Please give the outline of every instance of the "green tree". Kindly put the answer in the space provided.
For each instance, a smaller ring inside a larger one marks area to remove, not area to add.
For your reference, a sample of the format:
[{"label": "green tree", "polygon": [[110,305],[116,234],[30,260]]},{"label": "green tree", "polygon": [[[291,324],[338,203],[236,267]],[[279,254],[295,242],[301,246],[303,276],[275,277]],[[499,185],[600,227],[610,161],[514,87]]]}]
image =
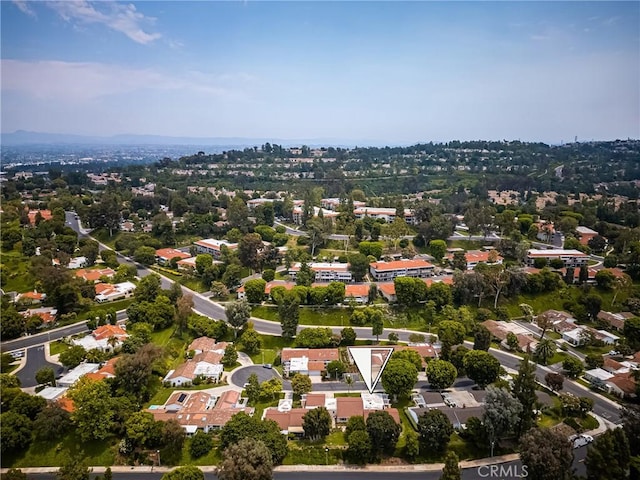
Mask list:
[{"label": "green tree", "polygon": [[445,360],[433,359],[427,365],[426,373],[431,387],[438,390],[442,390],[450,387],[454,382],[457,376],[457,370],[453,364]]},{"label": "green tree", "polygon": [[520,402],[510,392],[505,389],[489,386],[486,391],[485,404],[482,421],[486,428],[491,442],[495,442],[513,432],[518,424],[523,408]]},{"label": "green tree", "polygon": [[312,383],[310,377],[307,375],[300,374],[296,374],[291,380],[291,384],[292,388],[294,394],[298,396],[308,393],[312,390]]},{"label": "green tree", "polygon": [[155,250],[153,247],[145,246],[140,246],[135,250],[134,255],[134,259],[135,261],[144,265],[153,265],[155,262]]},{"label": "green tree", "polygon": [[512,388],[512,393],[522,406],[522,411],[520,415],[517,427],[517,433],[519,437],[535,424],[535,410],[537,401],[536,390],[537,384],[535,364],[529,361],[529,357],[526,355],[520,363],[518,374],[514,380]]},{"label": "green tree", "polygon": [[247,281],[244,285],[245,292],[247,300],[250,303],[256,304],[261,303],[264,299],[265,295],[266,281],[262,279],[253,279]]},{"label": "green tree", "polygon": [[362,430],[355,430],[348,437],[348,442],[347,457],[351,463],[358,464],[365,464],[371,456],[371,442],[368,433]]},{"label": "green tree", "polygon": [[345,373],[346,367],[344,363],[338,360],[333,360],[327,365],[326,369],[328,374],[337,380],[339,376],[340,377]]},{"label": "green tree", "polygon": [[471,350],[466,355],[464,361],[464,365],[467,376],[476,382],[480,388],[483,388],[497,379],[500,371],[500,364],[498,360],[490,354],[482,350]]},{"label": "green tree", "polygon": [[89,480],[91,471],[87,464],[87,459],[68,454],[63,456],[66,460],[56,473],[56,480]]},{"label": "green tree", "polygon": [[379,343],[379,337],[383,332],[384,324],[383,322],[382,315],[377,315],[372,318],[372,335],[376,335],[376,343]]},{"label": "green tree", "polygon": [[369,260],[366,255],[360,253],[349,255],[349,269],[353,277],[356,282],[361,282],[367,274],[369,270]]},{"label": "green tree", "polygon": [[575,357],[571,356],[567,356],[563,361],[562,366],[566,374],[571,378],[576,378],[583,372],[584,366],[581,360]]},{"label": "green tree", "polygon": [[[174,317],[176,325],[178,326],[179,335],[181,335],[187,327],[189,318],[193,311],[194,304],[193,299],[193,295],[189,294],[181,296],[179,299],[177,299]],[[176,282],[174,285],[178,285]]]},{"label": "green tree", "polygon": [[518,338],[516,334],[512,332],[508,332],[507,334],[506,341],[507,346],[510,350],[515,351],[519,351],[520,349],[519,342]]},{"label": "green tree", "polygon": [[415,350],[407,348],[400,350],[395,350],[392,354],[391,359],[402,359],[411,362],[415,366],[418,371],[422,371],[423,367],[423,360],[419,353]]},{"label": "green tree", "polygon": [[75,345],[60,353],[59,358],[60,363],[67,368],[72,369],[76,367],[85,359],[87,351],[83,347],[78,345]]},{"label": "green tree", "polygon": [[445,414],[441,410],[433,409],[424,413],[419,417],[418,426],[418,430],[420,437],[421,450],[424,445],[426,451],[430,451],[443,452],[449,443],[454,430],[451,423]]},{"label": "green tree", "polygon": [[546,338],[541,338],[536,346],[534,356],[541,364],[546,365],[549,358],[553,357],[555,353],[556,349],[555,343],[551,340]]},{"label": "green tree", "polygon": [[32,422],[28,417],[14,411],[4,411],[0,416],[0,433],[2,437],[2,441],[0,445],[1,452],[4,454],[9,452],[26,449],[30,443],[32,438]]},{"label": "green tree", "polygon": [[564,376],[561,374],[553,372],[550,372],[545,375],[545,383],[552,391],[556,392],[562,389],[564,381]]},{"label": "green tree", "polygon": [[366,430],[369,436],[371,443],[371,452],[374,459],[379,459],[382,453],[392,453],[398,441],[402,429],[388,412],[384,411],[377,411],[369,414],[366,421]]},{"label": "green tree", "polygon": [[625,320],[623,329],[623,333],[628,342],[631,349],[636,350],[640,349],[640,317],[636,317]]},{"label": "green tree", "polygon": [[36,372],[35,377],[36,381],[41,385],[46,385],[55,386],[55,373],[52,367],[42,367]]},{"label": "green tree", "polygon": [[528,478],[535,480],[572,480],[573,449],[566,436],[558,431],[549,429],[531,428],[521,439],[519,449],[522,463],[528,467]]},{"label": "green tree", "polygon": [[213,447],[213,439],[211,435],[200,430],[191,438],[191,442],[189,447],[189,451],[192,458],[199,458],[209,453]]},{"label": "green tree", "polygon": [[65,410],[56,402],[50,402],[37,415],[33,423],[33,431],[36,439],[41,440],[49,440],[60,439],[70,430],[72,426],[70,414]]},{"label": "green tree", "polygon": [[441,355],[443,359],[447,360],[449,356],[452,346],[457,345],[463,342],[466,333],[466,329],[462,323],[452,320],[443,320],[438,325],[438,336],[442,345]]},{"label": "green tree", "polygon": [[72,420],[76,426],[76,430],[83,441],[94,440],[101,440],[105,438],[109,435],[112,428],[117,406],[112,398],[109,386],[106,382],[97,382],[83,377],[67,391],[67,395],[74,403],[74,409],[72,413]]},{"label": "green tree", "polygon": [[187,466],[182,466],[168,472],[163,475],[161,480],[204,480],[204,473],[196,466],[189,465]]},{"label": "green tree", "polygon": [[160,426],[156,424],[153,415],[147,412],[139,411],[131,414],[124,423],[127,438],[135,445],[139,447],[144,447],[154,443],[160,435]]},{"label": "green tree", "polygon": [[296,334],[299,321],[299,307],[300,303],[296,294],[291,291],[286,291],[278,305],[278,313],[282,330],[282,336],[287,339],[293,338]]},{"label": "green tree", "polygon": [[429,249],[431,254],[438,263],[446,255],[447,245],[445,241],[437,239],[429,241]]},{"label": "green tree", "polygon": [[230,344],[226,346],[223,357],[221,363],[226,367],[234,367],[237,362],[238,358],[238,354],[234,345]]},{"label": "green tree", "polygon": [[154,302],[161,291],[161,286],[160,277],[154,273],[143,277],[139,282],[135,291],[134,297],[139,302]]},{"label": "green tree", "polygon": [[484,325],[478,324],[475,329],[474,336],[474,343],[473,350],[482,350],[486,351],[490,348],[491,342],[491,334],[487,328]]},{"label": "green tree", "polygon": [[461,470],[459,466],[459,459],[455,452],[449,451],[445,457],[445,461],[444,466],[440,480],[461,480]]},{"label": "green tree", "polygon": [[211,255],[207,254],[200,254],[196,256],[195,265],[196,273],[201,276],[209,269],[213,266],[213,259]]},{"label": "green tree", "polygon": [[591,353],[586,355],[585,362],[586,364],[589,369],[600,368],[604,365],[604,359],[602,355],[594,353]]},{"label": "green tree", "polygon": [[234,328],[236,339],[239,330],[243,328],[248,321],[251,315],[251,308],[246,300],[242,299],[230,303],[225,306],[225,314],[228,322]]},{"label": "green tree", "polygon": [[408,429],[405,433],[405,455],[409,460],[413,460],[418,457],[420,451],[419,438],[418,434],[412,429]]},{"label": "green tree", "polygon": [[401,359],[390,359],[382,374],[381,379],[382,384],[386,392],[391,395],[396,399],[399,396],[408,395],[417,381],[418,377],[418,372],[415,366],[411,362]]},{"label": "green tree", "polygon": [[332,419],[331,415],[326,408],[321,406],[321,407],[310,409],[302,417],[303,422],[302,426],[306,437],[314,441],[324,439],[329,433],[331,429]]},{"label": "green tree", "polygon": [[245,392],[248,399],[250,403],[255,404],[259,400],[260,396],[260,387],[259,380],[257,374],[253,373],[248,377],[247,384],[245,388]]},{"label": "green tree", "polygon": [[287,441],[286,437],[280,433],[280,428],[276,422],[269,420],[263,421],[257,418],[252,417],[243,412],[234,415],[231,419],[222,429],[220,437],[220,445],[222,449],[238,443],[245,438],[250,438],[263,441],[271,453],[272,459],[274,464],[279,464],[287,454],[288,450]]},{"label": "green tree", "polygon": [[249,438],[245,438],[237,444],[233,444],[223,451],[223,459],[216,471],[216,475],[219,480],[272,480],[273,464],[272,457],[270,452],[266,445],[262,441]]},{"label": "green tree", "polygon": [[615,478],[623,479],[627,477],[629,471],[630,461],[630,451],[629,442],[623,429],[618,428],[611,430],[607,430],[595,440],[593,444],[588,450],[585,460],[585,465],[587,469],[587,480],[607,480]]},{"label": "green tree", "polygon": [[357,337],[356,333],[354,329],[350,327],[346,327],[341,330],[341,344],[347,346],[354,345]]},{"label": "green tree", "polygon": [[1,475],[0,478],[3,480],[27,480],[27,476],[26,473],[22,472],[22,470],[14,468],[12,468],[7,471],[7,473]]},{"label": "green tree", "polygon": [[240,342],[243,351],[244,351],[250,355],[260,352],[262,345],[262,340],[258,333],[252,328],[247,328],[243,333],[241,337]]},{"label": "green tree", "polygon": [[153,379],[153,371],[154,363],[161,358],[163,352],[161,348],[154,344],[150,343],[144,345],[133,354],[123,354],[114,366],[115,374],[114,385],[118,391],[124,395],[134,395],[141,402],[147,401],[151,394],[151,386]]}]

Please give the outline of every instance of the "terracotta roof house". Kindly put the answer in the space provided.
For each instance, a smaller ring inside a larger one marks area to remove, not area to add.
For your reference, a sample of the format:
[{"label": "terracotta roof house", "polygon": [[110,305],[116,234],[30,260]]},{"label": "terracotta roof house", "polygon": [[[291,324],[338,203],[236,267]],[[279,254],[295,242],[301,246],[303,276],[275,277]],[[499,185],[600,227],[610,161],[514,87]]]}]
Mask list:
[{"label": "terracotta roof house", "polygon": [[578,235],[578,239],[581,245],[588,245],[589,240],[593,238],[598,235],[598,232],[587,227],[583,226],[576,227],[576,232]]},{"label": "terracotta roof house", "polygon": [[357,303],[362,304],[368,303],[369,299],[369,294],[370,284],[345,284],[345,301],[353,300]]},{"label": "terracotta roof house", "polygon": [[320,375],[329,362],[340,359],[338,348],[311,349],[303,348],[284,348],[281,353],[281,359],[285,376],[287,376],[291,373],[299,373],[314,376]]},{"label": "terracotta roof house", "polygon": [[16,301],[25,304],[31,305],[40,303],[46,299],[46,294],[44,293],[37,292],[37,290],[21,293],[16,296]]},{"label": "terracotta roof house", "polygon": [[188,346],[187,351],[193,350],[196,354],[210,351],[219,353],[223,354],[228,344],[227,342],[223,342],[217,343],[215,339],[204,336],[197,338],[193,340],[191,344]]},{"label": "terracotta roof house", "polygon": [[85,376],[88,378],[99,381],[107,378],[111,378],[115,377],[115,365],[119,359],[119,357],[115,357],[107,361],[100,369],[95,372],[87,373]]},{"label": "terracotta roof house", "polygon": [[606,382],[610,392],[615,394],[623,398],[633,398],[637,396],[637,382],[632,372],[616,374]]},{"label": "terracotta roof house", "polygon": [[364,416],[364,409],[362,399],[358,397],[337,397],[336,422],[339,423],[346,423],[348,419],[354,416]]},{"label": "terracotta roof house", "polygon": [[397,298],[395,288],[395,284],[392,282],[388,283],[378,283],[377,286],[379,292],[389,303],[393,303],[397,301]]},{"label": "terracotta roof house", "polygon": [[304,408],[309,409],[315,408],[321,406],[325,406],[326,399],[326,395],[323,393],[309,393],[302,396],[301,401]]},{"label": "terracotta roof house", "polygon": [[182,251],[176,249],[170,248],[163,248],[155,251],[156,262],[160,265],[166,265],[174,258],[178,258],[182,260],[186,259],[191,257],[191,255]]},{"label": "terracotta roof house", "polygon": [[279,411],[274,407],[265,409],[263,419],[275,421],[279,426],[281,433],[285,434],[285,435],[290,433],[298,435],[304,435],[303,424],[303,417],[309,411],[305,408],[293,408],[288,411]]},{"label": "terracotta roof house", "polygon": [[174,386],[190,385],[198,377],[209,379],[214,382],[221,381],[224,366],[220,363],[223,355],[213,351],[197,353],[192,359],[188,360],[180,365],[175,369],[168,372],[163,381]]},{"label": "terracotta roof house", "polygon": [[44,325],[55,323],[57,313],[57,309],[50,307],[39,307],[41,308],[30,309],[20,312],[23,317],[27,318],[33,316],[37,316],[41,318]]},{"label": "terracotta roof house", "polygon": [[404,259],[400,260],[386,262],[382,261],[370,263],[370,272],[373,278],[377,281],[390,281],[397,277],[406,277],[423,278],[432,276],[435,268],[433,264],[421,259]]},{"label": "terracotta roof house", "polygon": [[193,435],[198,429],[202,429],[205,433],[214,430],[220,430],[236,413],[243,412],[252,416],[255,410],[251,407],[245,407],[246,402],[241,399],[239,393],[231,390],[223,393],[220,397],[204,392],[174,392],[163,406],[151,406],[147,411],[152,414],[157,421],[167,421],[173,418],[181,425],[188,435]]},{"label": "terracotta roof house", "polygon": [[109,268],[105,268],[103,269],[81,269],[76,271],[75,274],[78,277],[83,279],[88,282],[98,283],[102,277],[112,278],[116,273],[113,269]]},{"label": "terracotta roof house", "polygon": [[38,213],[40,213],[42,220],[51,220],[52,218],[52,213],[50,210],[46,209],[44,210],[29,210],[28,214],[28,218],[31,225],[35,225]]},{"label": "terracotta roof house", "polygon": [[101,283],[96,285],[96,295],[95,300],[99,303],[104,303],[129,298],[133,295],[136,288],[136,285],[128,281],[116,284],[111,284]]},{"label": "terracotta roof house", "polygon": [[625,320],[635,317],[634,313],[628,312],[623,312],[615,313],[604,311],[600,311],[597,316],[598,319],[606,323],[613,329],[617,331],[621,331],[624,327]]}]

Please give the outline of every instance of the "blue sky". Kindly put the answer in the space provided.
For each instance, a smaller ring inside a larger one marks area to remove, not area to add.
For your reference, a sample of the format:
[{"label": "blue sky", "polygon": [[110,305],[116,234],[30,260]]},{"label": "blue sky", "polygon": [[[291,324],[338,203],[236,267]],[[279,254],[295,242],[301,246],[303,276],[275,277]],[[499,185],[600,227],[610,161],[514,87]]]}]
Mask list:
[{"label": "blue sky", "polygon": [[445,141],[455,139],[518,139],[551,142],[640,137],[640,2],[93,2],[83,1],[36,2],[1,1],[2,131],[24,130],[101,135],[125,133],[207,137],[316,138],[383,142]]}]

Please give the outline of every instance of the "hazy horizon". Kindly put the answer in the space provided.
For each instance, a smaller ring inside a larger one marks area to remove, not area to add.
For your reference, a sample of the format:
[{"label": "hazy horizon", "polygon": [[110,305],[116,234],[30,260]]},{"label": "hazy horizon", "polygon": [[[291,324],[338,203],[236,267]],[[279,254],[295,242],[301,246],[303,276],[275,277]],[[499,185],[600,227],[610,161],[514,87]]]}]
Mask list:
[{"label": "hazy horizon", "polygon": [[549,143],[636,138],[640,137],[640,2],[133,2],[36,2],[16,0],[1,3],[2,135],[18,131],[106,137],[121,135],[204,138],[316,139],[347,143],[404,144],[458,140],[517,140]]}]

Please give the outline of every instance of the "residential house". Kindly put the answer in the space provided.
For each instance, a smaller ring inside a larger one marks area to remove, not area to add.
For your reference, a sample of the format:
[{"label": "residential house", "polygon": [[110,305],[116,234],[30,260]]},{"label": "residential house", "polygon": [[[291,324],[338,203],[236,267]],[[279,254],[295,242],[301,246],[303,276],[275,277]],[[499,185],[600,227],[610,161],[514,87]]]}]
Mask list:
[{"label": "residential house", "polygon": [[195,434],[198,429],[203,430],[206,434],[210,431],[220,430],[236,413],[243,412],[252,416],[256,410],[251,407],[246,407],[246,399],[240,397],[240,393],[233,390],[227,390],[218,397],[212,394],[201,391],[191,392],[182,392],[178,391],[172,394],[164,405],[152,405],[147,411],[153,415],[156,421],[167,421],[172,419],[178,422],[189,436]]},{"label": "residential house", "polygon": [[397,299],[395,288],[395,284],[392,282],[387,283],[378,283],[377,286],[378,291],[381,295],[384,298],[390,303],[396,303]]},{"label": "residential house", "polygon": [[95,300],[99,303],[103,303],[130,298],[135,293],[136,285],[129,281],[128,281],[116,284],[111,284],[101,283],[96,285],[96,295]]},{"label": "residential house", "polygon": [[36,223],[36,218],[38,217],[38,213],[39,213],[42,220],[51,220],[52,218],[52,213],[49,209],[46,209],[42,210],[29,210],[28,213],[28,218],[31,225],[35,225]]},{"label": "residential house", "polygon": [[114,357],[105,363],[95,372],[88,373],[84,376],[93,380],[100,381],[109,378],[114,378],[116,374],[115,371],[115,364],[119,361],[119,357]]},{"label": "residential house", "polygon": [[598,232],[584,226],[577,226],[576,231],[580,244],[584,245],[588,245],[589,240],[599,235]]},{"label": "residential house", "polygon": [[76,271],[75,274],[78,277],[83,279],[88,282],[92,283],[96,283],[100,282],[103,277],[108,278],[112,278],[116,273],[113,269],[109,268],[102,269],[81,269]]},{"label": "residential house", "polygon": [[284,411],[280,411],[276,408],[271,407],[264,410],[263,415],[263,420],[274,420],[278,425],[282,434],[286,435],[290,433],[300,436],[304,436],[303,421],[303,417],[309,410],[305,408],[294,408]]},{"label": "residential house", "polygon": [[281,359],[285,376],[295,373],[299,373],[312,376],[319,376],[321,372],[326,370],[326,366],[332,361],[340,359],[339,349],[335,348],[311,349],[305,348],[284,348],[281,352]]},{"label": "residential house", "polygon": [[[314,273],[314,281],[319,282],[329,282],[336,281],[346,283],[350,283],[353,278],[351,273],[349,270],[349,264],[345,263],[324,263],[318,262],[308,264],[311,269]],[[294,282],[301,267],[301,263],[297,263],[292,265],[288,272]]]},{"label": "residential house", "polygon": [[[322,217],[326,219],[330,219],[332,220],[338,217],[339,213],[338,212],[317,207],[313,206],[313,216],[316,217],[320,216],[320,212],[322,212]],[[302,225],[304,218],[304,209],[300,206],[294,206],[292,213],[292,218],[294,222],[298,225]]]},{"label": "residential house", "polygon": [[434,271],[434,265],[424,260],[418,259],[409,260],[408,258],[400,260],[387,262],[382,261],[370,263],[370,272],[373,278],[377,281],[391,281],[397,277],[406,277],[423,278],[432,276]]},{"label": "residential house", "polygon": [[39,308],[29,309],[25,311],[19,312],[23,317],[28,318],[32,316],[38,316],[43,321],[43,325],[47,325],[55,323],[57,314],[57,309],[53,307],[41,307]]},{"label": "residential house", "polygon": [[163,381],[173,386],[191,385],[197,377],[209,380],[216,383],[221,380],[224,368],[221,363],[223,354],[212,351],[197,353],[193,358],[188,360],[180,365],[175,369],[168,372]]},{"label": "residential house", "polygon": [[606,311],[600,311],[597,316],[598,319],[605,323],[611,328],[617,331],[623,331],[625,320],[635,317],[634,313],[628,312],[624,312],[614,313]]},{"label": "residential house", "polygon": [[21,293],[16,296],[15,301],[20,303],[24,305],[32,305],[41,304],[46,298],[46,293],[41,293],[36,290],[32,291]]},{"label": "residential house", "polygon": [[80,378],[89,373],[94,373],[100,369],[100,364],[94,363],[82,363],[57,380],[57,385],[60,387],[70,387],[76,383]]},{"label": "residential house", "polygon": [[601,368],[596,368],[585,371],[584,375],[584,379],[589,382],[595,387],[599,388],[606,389],[606,382],[611,379],[614,375],[607,371]]},{"label": "residential house", "polygon": [[609,392],[614,394],[622,398],[635,398],[637,395],[637,381],[633,372],[622,373],[616,374],[606,382]]},{"label": "residential house", "polygon": [[228,343],[224,342],[217,343],[215,339],[204,336],[194,339],[188,347],[186,351],[194,351],[195,354],[198,354],[208,352],[214,352],[218,354],[223,355]]},{"label": "residential house", "polygon": [[[333,211],[337,211],[341,204],[341,199],[336,197],[331,198],[323,198],[321,201],[321,207],[325,209]],[[354,199],[353,204],[354,208],[358,208],[365,207],[366,203],[361,201],[355,201]]]},{"label": "residential house", "polygon": [[538,340],[532,336],[530,332],[522,327],[514,323],[501,321],[487,320],[482,323],[489,331],[494,338],[501,342],[501,345],[505,348],[510,348],[507,343],[507,337],[509,333],[515,334],[518,341],[518,349],[524,352],[533,352],[537,346]]},{"label": "residential house", "polygon": [[[354,215],[356,219],[362,219],[366,217],[372,218],[375,220],[382,220],[387,223],[392,223],[396,217],[396,208],[365,207],[354,208]],[[403,218],[407,224],[415,224],[415,216],[413,211],[409,209],[404,209]]]},{"label": "residential house", "polygon": [[400,425],[400,418],[398,410],[394,408],[388,408],[388,399],[378,394],[361,393],[361,397],[340,397],[336,398],[336,423],[347,423],[349,419],[354,416],[362,416],[366,419],[370,413],[377,411],[386,411]]},{"label": "residential house", "polygon": [[547,250],[531,249],[527,251],[526,261],[528,266],[533,266],[536,259],[541,258],[546,259],[548,262],[554,259],[560,259],[564,262],[564,267],[571,267],[578,268],[584,265],[587,265],[589,257],[588,255],[578,250],[568,249],[551,249]]},{"label": "residential house", "polygon": [[165,248],[156,250],[155,255],[156,261],[158,264],[163,266],[168,265],[170,261],[174,258],[178,258],[181,260],[183,260],[191,257],[191,255],[182,251],[176,249],[170,248]]},{"label": "residential house", "polygon": [[122,342],[129,336],[123,328],[117,325],[104,325],[97,328],[89,334],[81,338],[72,340],[74,344],[81,346],[86,350],[97,349],[104,352],[108,352],[122,345]]},{"label": "residential house", "polygon": [[[79,257],[75,257],[70,259],[69,263],[67,264],[66,268],[73,270],[87,267],[89,261],[83,255]],[[52,261],[52,265],[56,266],[60,266],[60,260],[55,257]]]},{"label": "residential house", "polygon": [[194,244],[196,248],[196,252],[200,254],[207,254],[211,255],[214,259],[219,260],[222,255],[222,250],[224,246],[230,250],[235,250],[239,247],[237,243],[230,243],[224,240],[213,239],[211,238],[198,241],[197,240]]},{"label": "residential house", "polygon": [[352,301],[359,304],[365,304],[369,302],[369,296],[370,284],[346,284],[345,287],[345,303]]},{"label": "residential house", "polygon": [[[503,264],[503,258],[495,252],[495,250],[490,249],[488,250],[470,250],[465,252],[466,266],[467,270],[473,270],[479,263],[483,263],[491,265]],[[458,249],[449,249],[446,257],[450,262],[453,261],[455,251],[461,251]]]}]

